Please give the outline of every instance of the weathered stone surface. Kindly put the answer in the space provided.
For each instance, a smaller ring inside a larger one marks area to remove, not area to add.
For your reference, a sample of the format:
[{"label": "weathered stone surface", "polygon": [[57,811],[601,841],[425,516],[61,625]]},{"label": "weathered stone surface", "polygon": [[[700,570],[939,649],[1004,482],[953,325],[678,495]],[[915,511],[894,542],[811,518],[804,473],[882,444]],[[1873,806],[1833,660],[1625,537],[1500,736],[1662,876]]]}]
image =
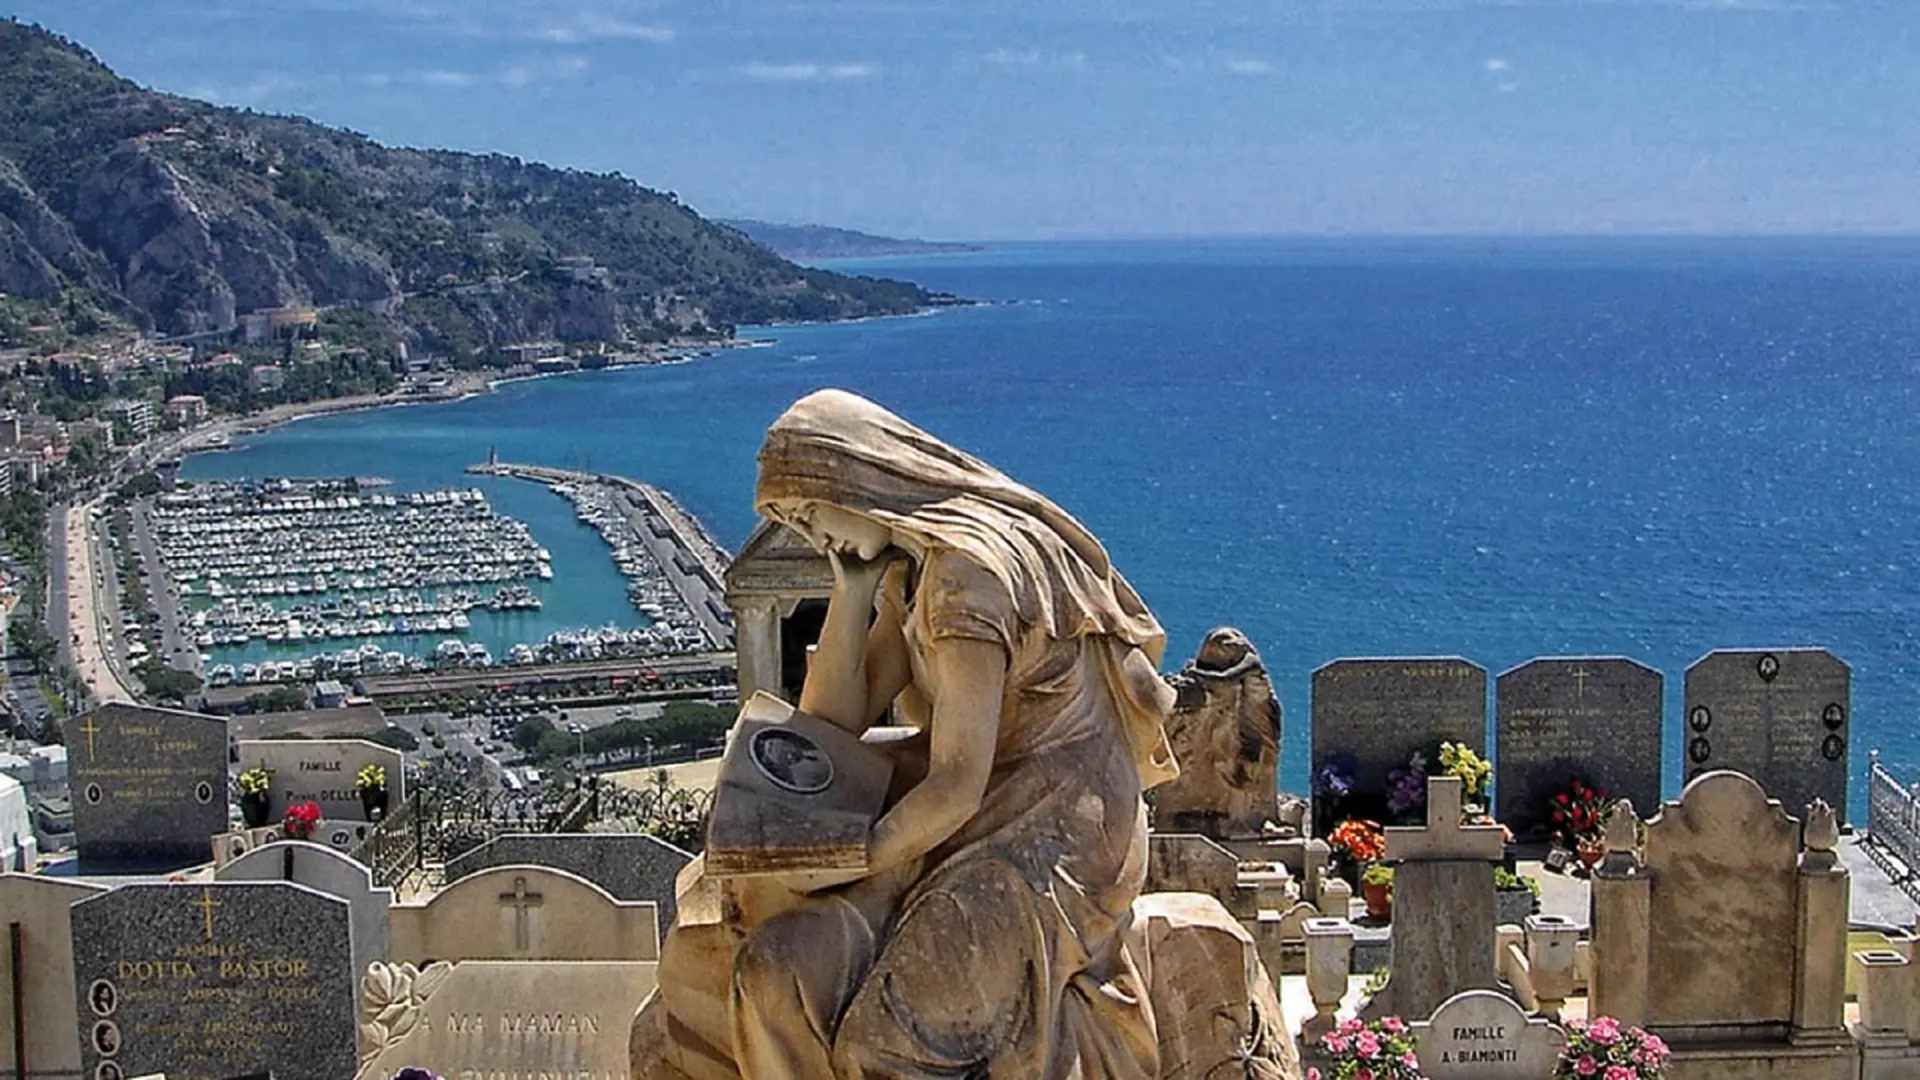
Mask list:
[{"label": "weathered stone surface", "polygon": [[1193,832],[1215,837],[1258,836],[1275,811],[1277,763],[1282,741],[1282,710],[1259,654],[1243,633],[1229,627],[1210,631],[1195,658],[1170,680],[1177,694],[1176,705],[1167,722],[1167,736],[1182,770],[1178,777],[1152,792],[1156,831]]},{"label": "weathered stone surface", "polygon": [[1784,648],[1765,650],[1716,650],[1687,668],[1682,746],[1683,775],[1688,781],[1710,770],[1729,769],[1748,774],[1791,815],[1800,816],[1816,797],[1843,811],[1847,804],[1851,714],[1849,665],[1823,649]]},{"label": "weathered stone surface", "polygon": [[289,806],[305,802],[318,803],[324,818],[331,821],[354,821],[367,817],[361,797],[352,786],[362,766],[378,765],[386,772],[389,810],[395,809],[405,800],[404,756],[397,750],[359,739],[321,740],[247,740],[238,744],[239,768],[262,767],[272,773],[268,821],[281,821]]},{"label": "weathered stone surface", "polygon": [[1658,671],[1629,659],[1614,657],[1538,658],[1500,674],[1496,680],[1495,816],[1521,836],[1542,836],[1553,829],[1546,804],[1577,775],[1598,785],[1614,798],[1627,798],[1643,808],[1658,805],[1661,793],[1663,730],[1662,726],[1663,678]]},{"label": "weathered stone surface", "polygon": [[1491,863],[1471,861],[1438,861],[1401,864],[1394,882],[1394,928],[1389,982],[1370,1010],[1375,1015],[1419,1016],[1430,1012],[1449,997],[1465,989],[1491,989],[1498,985],[1494,964],[1495,905]]},{"label": "weathered stone surface", "polygon": [[1203,835],[1154,833],[1149,836],[1148,874],[1143,893],[1200,893],[1214,897],[1237,916],[1249,918],[1255,914],[1242,899],[1238,881],[1238,861],[1234,854]]},{"label": "weathered stone surface", "polygon": [[71,907],[75,956],[73,991],[81,1019],[83,1068],[87,1076],[164,1074],[178,1080],[214,1080],[269,1072],[289,1080],[339,1080],[353,1073],[356,1008],[348,903],[289,882],[205,884],[133,884],[78,902]]},{"label": "weathered stone surface", "polygon": [[1798,824],[1750,778],[1733,772],[1712,772],[1690,782],[1679,801],[1667,803],[1648,825],[1645,860],[1650,886],[1647,1023],[1658,1025],[1787,1023],[1792,1013],[1796,965]]},{"label": "weathered stone surface", "polygon": [[442,1077],[505,1076],[625,1080],[629,1075],[629,1030],[635,1013],[654,987],[655,964],[638,962],[463,961],[458,963],[376,965],[362,980],[361,1074],[379,1080],[396,1075],[403,1068],[424,1068]]},{"label": "weathered stone surface", "polygon": [[364,974],[368,965],[387,956],[389,945],[388,911],[394,901],[393,889],[374,886],[371,871],[364,865],[328,847],[303,841],[281,841],[246,853],[216,870],[217,881],[290,881],[344,900],[349,904],[352,939],[352,971]]},{"label": "weathered stone surface", "polygon": [[484,869],[506,865],[533,865],[568,871],[598,885],[617,900],[651,902],[659,906],[661,930],[672,925],[676,910],[676,882],[679,872],[694,859],[692,855],[658,838],[647,834],[590,833],[586,834],[505,834],[449,861],[445,874],[451,883]]},{"label": "weathered stone surface", "polygon": [[389,910],[389,958],[395,962],[425,963],[438,960],[590,960],[657,961],[660,940],[654,904],[616,900],[596,884],[564,871],[532,866],[506,866],[487,869],[463,878],[426,900],[397,904]]},{"label": "weathered stone surface", "polygon": [[209,837],[227,828],[229,815],[226,724],[216,717],[111,702],[66,722],[63,729],[69,757],[75,840],[81,860],[90,863],[176,867],[210,860]]},{"label": "weathered stone surface", "polygon": [[1194,893],[1146,893],[1134,905],[1135,930],[1142,940],[1143,973],[1148,984],[1160,1054],[1160,1076],[1165,1080],[1188,1080],[1222,1073],[1271,1080],[1298,1080],[1300,1069],[1296,1048],[1286,1029],[1274,985],[1258,957],[1251,935],[1214,898]]},{"label": "weathered stone surface", "polygon": [[[1459,742],[1485,757],[1487,733],[1487,673],[1483,667],[1458,657],[1338,659],[1314,671],[1312,678],[1312,768],[1319,770],[1335,753],[1350,753],[1357,759],[1355,812],[1379,820],[1389,772],[1405,766],[1414,753],[1442,741]],[[1328,823],[1321,822],[1316,794],[1316,829]]]},{"label": "weathered stone surface", "polygon": [[9,989],[16,984],[8,938],[13,923],[20,925],[23,950],[19,984],[25,991],[20,1006],[23,1023],[26,1074],[32,1080],[77,1076],[81,1067],[79,1025],[73,992],[74,980],[70,904],[105,891],[98,885],[12,873],[0,874],[0,1060],[11,1062],[16,1041],[15,1014]]},{"label": "weathered stone surface", "polygon": [[1538,1080],[1550,1076],[1566,1040],[1563,1031],[1543,1019],[1531,1018],[1513,999],[1493,990],[1472,990],[1453,996],[1436,1009],[1428,1022],[1415,1024],[1416,1050],[1423,1074],[1431,1080]]}]

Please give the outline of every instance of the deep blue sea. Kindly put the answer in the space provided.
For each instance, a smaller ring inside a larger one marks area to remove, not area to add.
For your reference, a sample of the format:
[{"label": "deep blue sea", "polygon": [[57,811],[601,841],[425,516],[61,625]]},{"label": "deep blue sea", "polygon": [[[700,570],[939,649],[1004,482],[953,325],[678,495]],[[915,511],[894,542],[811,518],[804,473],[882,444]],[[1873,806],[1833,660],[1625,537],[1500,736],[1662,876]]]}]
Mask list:
[{"label": "deep blue sea", "polygon": [[[1011,245],[976,254],[837,264],[845,271],[906,277],[991,304],[916,318],[753,332],[778,342],[683,365],[513,383],[484,398],[302,422],[189,462],[188,477],[379,474],[411,489],[473,482],[461,469],[486,457],[619,472],[668,487],[731,548],[751,530],[754,457],[763,428],[798,395],[829,384],[865,393],[1056,498],[1097,533],[1171,633],[1168,667],[1178,667],[1212,625],[1240,625],[1263,650],[1288,710],[1283,782],[1305,785],[1308,674],[1322,662],[1348,655],[1462,654],[1497,672],[1536,655],[1627,654],[1667,674],[1669,792],[1677,787],[1676,729],[1683,668],[1715,646],[1826,645],[1854,666],[1853,817],[1863,817],[1867,748],[1920,779],[1914,703],[1920,680],[1920,241],[1549,240],[1333,241]],[[495,651],[558,627],[636,621],[601,542],[543,487],[483,480],[495,505],[528,521],[556,558],[545,612],[475,625]]]}]

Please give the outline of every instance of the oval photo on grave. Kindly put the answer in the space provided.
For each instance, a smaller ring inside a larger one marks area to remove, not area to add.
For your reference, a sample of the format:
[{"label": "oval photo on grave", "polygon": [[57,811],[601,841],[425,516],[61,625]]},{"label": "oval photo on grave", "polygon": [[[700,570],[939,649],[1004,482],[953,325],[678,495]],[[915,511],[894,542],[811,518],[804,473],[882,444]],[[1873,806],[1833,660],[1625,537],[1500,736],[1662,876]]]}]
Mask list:
[{"label": "oval photo on grave", "polygon": [[777,728],[766,728],[754,733],[750,746],[751,759],[762,775],[779,787],[798,794],[817,794],[831,785],[834,775],[832,763],[822,748],[805,736],[793,731]]}]

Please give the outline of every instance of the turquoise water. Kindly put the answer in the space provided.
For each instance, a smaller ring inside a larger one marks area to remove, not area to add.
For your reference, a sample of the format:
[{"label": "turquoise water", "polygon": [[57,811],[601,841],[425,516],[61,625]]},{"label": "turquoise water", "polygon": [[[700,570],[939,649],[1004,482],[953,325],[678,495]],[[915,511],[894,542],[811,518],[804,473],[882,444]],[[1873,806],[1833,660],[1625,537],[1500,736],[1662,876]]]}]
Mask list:
[{"label": "turquoise water", "polygon": [[1670,729],[1677,720],[1682,669],[1714,646],[1804,644],[1829,646],[1855,668],[1855,769],[1876,745],[1899,767],[1920,767],[1907,701],[1920,679],[1913,634],[1920,614],[1920,241],[1279,241],[1050,245],[845,266],[899,276],[994,303],[920,318],[762,331],[778,344],[683,365],[514,383],[483,399],[307,421],[188,463],[187,476],[379,474],[409,489],[475,482],[555,553],[546,611],[471,634],[495,649],[554,627],[636,622],[600,540],[542,487],[460,475],[495,446],[502,459],[619,472],[665,485],[733,548],[751,530],[753,459],[762,430],[790,401],[819,385],[843,385],[872,396],[1053,496],[1100,534],[1171,633],[1168,667],[1177,666],[1212,625],[1238,624],[1263,648],[1288,710],[1284,779],[1304,785],[1308,673],[1340,655],[1461,653],[1496,672],[1536,655],[1620,652],[1667,674]]}]

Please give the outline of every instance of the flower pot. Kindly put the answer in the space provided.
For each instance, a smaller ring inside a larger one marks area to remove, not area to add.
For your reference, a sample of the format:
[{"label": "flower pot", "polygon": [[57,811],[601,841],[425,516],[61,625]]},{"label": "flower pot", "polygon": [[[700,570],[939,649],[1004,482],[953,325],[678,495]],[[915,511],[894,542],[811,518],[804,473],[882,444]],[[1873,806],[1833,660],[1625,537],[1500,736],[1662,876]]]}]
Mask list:
[{"label": "flower pot", "polygon": [[1600,862],[1605,854],[1605,843],[1599,839],[1583,840],[1579,842],[1577,849],[1577,855],[1583,866],[1589,870]]},{"label": "flower pot", "polygon": [[389,796],[386,788],[366,788],[359,791],[361,803],[367,820],[372,821],[383,820],[386,815]]},{"label": "flower pot", "polygon": [[1390,922],[1392,911],[1392,887],[1386,883],[1378,884],[1368,882],[1361,885],[1368,918],[1380,922]]},{"label": "flower pot", "polygon": [[240,797],[240,806],[245,825],[249,828],[260,828],[265,826],[269,819],[269,795],[265,793],[243,793]]}]

